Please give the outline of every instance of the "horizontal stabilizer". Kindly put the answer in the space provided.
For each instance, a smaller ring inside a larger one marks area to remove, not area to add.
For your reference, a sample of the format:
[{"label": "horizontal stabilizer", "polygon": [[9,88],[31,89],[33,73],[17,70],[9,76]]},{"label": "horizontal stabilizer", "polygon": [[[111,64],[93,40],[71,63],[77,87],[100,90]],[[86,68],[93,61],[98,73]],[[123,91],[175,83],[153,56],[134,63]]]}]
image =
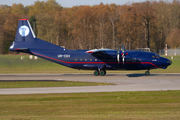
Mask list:
[{"label": "horizontal stabilizer", "polygon": [[29,51],[29,49],[25,48],[17,48],[15,49],[14,50],[14,51],[21,52],[25,52],[25,53]]}]

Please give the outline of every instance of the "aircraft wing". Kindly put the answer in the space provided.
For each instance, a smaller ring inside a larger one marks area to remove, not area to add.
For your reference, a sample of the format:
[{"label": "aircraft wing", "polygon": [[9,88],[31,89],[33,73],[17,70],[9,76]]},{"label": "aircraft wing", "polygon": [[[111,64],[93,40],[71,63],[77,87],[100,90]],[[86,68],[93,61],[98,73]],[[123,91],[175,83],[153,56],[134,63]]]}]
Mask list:
[{"label": "aircraft wing", "polygon": [[105,51],[103,52],[112,51],[116,51],[112,49],[92,49],[94,50],[89,50],[85,52],[88,53],[93,53],[102,52]]},{"label": "aircraft wing", "polygon": [[116,58],[116,54],[117,54],[116,50],[110,49],[94,49],[92,50],[85,51],[87,52],[85,53],[89,53],[93,56],[97,58],[102,60],[103,61],[110,59]]}]

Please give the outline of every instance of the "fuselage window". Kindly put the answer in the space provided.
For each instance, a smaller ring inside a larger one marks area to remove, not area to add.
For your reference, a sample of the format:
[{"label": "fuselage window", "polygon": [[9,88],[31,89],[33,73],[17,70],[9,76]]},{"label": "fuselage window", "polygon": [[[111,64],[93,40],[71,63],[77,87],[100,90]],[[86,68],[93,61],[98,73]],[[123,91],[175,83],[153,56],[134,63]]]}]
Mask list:
[{"label": "fuselage window", "polygon": [[82,59],[79,60],[82,61]]},{"label": "fuselage window", "polygon": [[132,58],[134,59],[131,61],[136,62],[136,58]]},{"label": "fuselage window", "polygon": [[74,60],[77,61],[77,59]]},{"label": "fuselage window", "polygon": [[87,61],[87,59],[84,60]]},{"label": "fuselage window", "polygon": [[97,59],[94,60],[97,61]]},{"label": "fuselage window", "polygon": [[92,59],[89,60],[92,61]]}]

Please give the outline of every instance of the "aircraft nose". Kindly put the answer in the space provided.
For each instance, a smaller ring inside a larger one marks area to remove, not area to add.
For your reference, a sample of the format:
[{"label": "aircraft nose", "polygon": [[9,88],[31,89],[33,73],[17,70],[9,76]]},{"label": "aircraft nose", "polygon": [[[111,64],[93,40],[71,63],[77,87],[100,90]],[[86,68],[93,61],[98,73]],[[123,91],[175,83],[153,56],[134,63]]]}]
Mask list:
[{"label": "aircraft nose", "polygon": [[172,61],[171,60],[167,60],[167,64],[171,65],[172,63]]},{"label": "aircraft nose", "polygon": [[[172,61],[166,58],[162,58],[161,61],[162,59],[161,64],[162,66],[159,68],[165,69],[170,65],[172,64]],[[164,61],[164,62],[163,63],[163,61]]]}]

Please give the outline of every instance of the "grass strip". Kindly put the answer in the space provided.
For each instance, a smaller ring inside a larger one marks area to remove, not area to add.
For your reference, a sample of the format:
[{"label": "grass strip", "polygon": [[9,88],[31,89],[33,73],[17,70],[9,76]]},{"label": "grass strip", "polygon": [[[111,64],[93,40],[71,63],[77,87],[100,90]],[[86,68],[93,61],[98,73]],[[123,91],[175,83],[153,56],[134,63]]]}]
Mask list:
[{"label": "grass strip", "polygon": [[60,87],[75,86],[96,86],[100,85],[98,86],[103,85],[113,85],[113,83],[102,83],[92,82],[88,82],[72,81],[14,81],[6,82],[2,81],[4,82],[0,82],[0,88],[28,88],[43,87]]},{"label": "grass strip", "polygon": [[148,91],[150,92],[118,92],[96,93],[81,93],[59,94],[46,94],[24,95],[0,95],[0,118],[1,120],[5,119],[9,120],[10,119],[20,119],[37,120],[41,119],[46,120],[60,120],[58,119],[65,120],[69,119],[78,120],[83,119],[89,120],[93,119],[94,120],[113,120],[117,119],[126,120],[172,120],[172,119],[176,120],[180,119],[180,91],[152,91],[154,92]]}]

